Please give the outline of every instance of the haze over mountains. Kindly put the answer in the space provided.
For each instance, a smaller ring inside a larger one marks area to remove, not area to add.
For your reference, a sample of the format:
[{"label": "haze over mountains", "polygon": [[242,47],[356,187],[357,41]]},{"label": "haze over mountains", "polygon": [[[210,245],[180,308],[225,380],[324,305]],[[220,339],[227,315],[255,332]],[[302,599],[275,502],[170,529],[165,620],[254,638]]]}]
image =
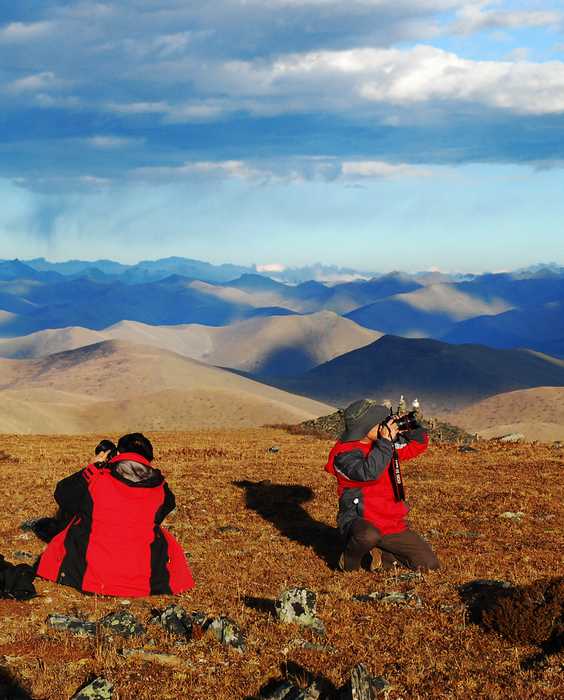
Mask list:
[{"label": "haze over mountains", "polygon": [[[165,428],[183,428],[218,424],[228,418],[230,425],[287,422],[306,417],[366,395],[379,399],[418,396],[430,411],[459,409],[460,420],[480,432],[492,429],[464,410],[489,397],[537,387],[564,387],[564,268],[551,264],[509,273],[452,276],[441,272],[395,273],[365,277],[356,271],[314,266],[269,277],[264,270],[172,258],[127,266],[111,261],[50,263],[42,259],[30,261],[0,261],[0,357],[11,358],[0,362],[0,431],[78,432],[134,424]],[[515,424],[507,403],[500,398],[501,414],[495,416],[497,427]],[[529,432],[540,431],[539,421],[532,421]],[[303,279],[306,270],[319,279]],[[479,404],[488,415],[490,404]]]}]

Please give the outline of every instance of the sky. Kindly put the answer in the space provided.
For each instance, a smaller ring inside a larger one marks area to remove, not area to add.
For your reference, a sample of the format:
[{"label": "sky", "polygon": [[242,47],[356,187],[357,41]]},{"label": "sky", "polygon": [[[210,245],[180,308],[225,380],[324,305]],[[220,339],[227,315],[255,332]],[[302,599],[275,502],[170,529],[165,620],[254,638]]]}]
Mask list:
[{"label": "sky", "polygon": [[20,0],[0,6],[0,259],[46,257],[52,260],[110,258],[127,262],[178,255],[221,263],[299,266],[319,262],[373,271],[438,269],[476,272],[511,269],[546,260],[564,263],[564,5],[561,0],[208,0],[202,4],[177,0]]}]

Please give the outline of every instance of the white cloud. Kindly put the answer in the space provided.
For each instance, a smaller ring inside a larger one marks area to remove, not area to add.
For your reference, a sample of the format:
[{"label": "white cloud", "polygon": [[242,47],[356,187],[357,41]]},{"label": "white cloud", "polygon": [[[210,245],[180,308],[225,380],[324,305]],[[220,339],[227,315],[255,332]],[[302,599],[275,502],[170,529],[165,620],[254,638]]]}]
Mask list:
[{"label": "white cloud", "polygon": [[402,177],[427,177],[435,173],[433,169],[402,163],[390,163],[372,160],[344,161],[328,156],[278,159],[274,161],[250,161],[238,160],[216,161],[189,161],[177,166],[157,166],[138,168],[131,173],[134,178],[152,181],[175,181],[181,178],[199,176],[262,182],[275,182],[286,183],[313,180],[333,181],[339,179],[349,181],[363,181],[367,179],[376,179]]},{"label": "white cloud", "polygon": [[24,43],[38,38],[49,33],[55,27],[54,22],[44,21],[30,23],[14,22],[0,28],[0,43]]},{"label": "white cloud", "polygon": [[480,0],[476,2],[468,3],[457,12],[457,20],[451,29],[462,34],[469,34],[484,30],[511,29],[533,27],[553,27],[558,25],[564,20],[563,12],[536,10],[524,10],[520,11],[502,10],[490,10],[486,9],[492,4],[491,0]]},{"label": "white cloud", "polygon": [[156,114],[169,112],[171,108],[168,103],[161,101],[152,102],[136,101],[135,102],[125,103],[118,103],[112,102],[103,106],[109,111],[121,114],[129,114],[133,115],[138,114]]},{"label": "white cloud", "polygon": [[282,272],[286,269],[286,265],[279,263],[270,263],[266,264],[261,264],[256,266],[257,272]]},{"label": "white cloud", "polygon": [[36,92],[61,87],[65,84],[63,80],[58,79],[54,73],[49,71],[29,75],[13,81],[5,87],[10,92],[20,94],[18,93]]},{"label": "white cloud", "polygon": [[143,144],[143,139],[138,139],[108,135],[95,135],[85,140],[88,145],[96,149],[109,150],[125,148],[132,146]]},{"label": "white cloud", "polygon": [[380,161],[365,161],[346,161],[342,163],[342,172],[343,176],[354,179],[371,178],[410,177],[427,177],[433,175],[433,170],[429,168],[425,168],[403,163],[397,164]]}]

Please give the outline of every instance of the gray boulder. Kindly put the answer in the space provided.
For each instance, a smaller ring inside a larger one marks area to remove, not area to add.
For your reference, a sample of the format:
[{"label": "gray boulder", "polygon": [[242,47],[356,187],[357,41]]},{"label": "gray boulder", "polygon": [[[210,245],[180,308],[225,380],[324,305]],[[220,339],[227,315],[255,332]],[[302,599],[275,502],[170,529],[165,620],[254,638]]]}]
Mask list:
[{"label": "gray boulder", "polygon": [[141,635],[145,633],[145,629],[133,614],[126,610],[120,610],[109,614],[100,619],[98,624],[109,632],[125,638]]},{"label": "gray boulder", "polygon": [[390,687],[389,682],[382,677],[374,677],[369,674],[364,664],[360,664],[353,669],[351,676],[351,681],[342,688],[339,695],[339,700],[375,700],[380,693],[385,693]]},{"label": "gray boulder", "polygon": [[228,617],[220,616],[220,617],[209,619],[205,625],[204,629],[212,633],[216,638],[220,642],[224,645],[229,646],[242,653],[245,649],[245,638],[242,632],[236,623]]},{"label": "gray boulder", "polygon": [[97,632],[97,623],[86,621],[76,617],[55,613],[48,616],[46,623],[50,626],[57,630],[68,631],[74,635],[79,636],[95,636]]},{"label": "gray boulder", "polygon": [[317,597],[314,591],[304,588],[292,588],[283,591],[275,602],[275,609],[276,615],[279,621],[285,623],[295,624],[312,629],[319,634],[324,634],[325,630],[323,622],[316,615],[316,609]]},{"label": "gray boulder", "polygon": [[193,617],[188,613],[180,605],[171,605],[166,608],[158,615],[157,620],[167,632],[181,638],[185,641],[189,641],[192,637],[194,621]]},{"label": "gray boulder", "polygon": [[71,700],[111,700],[113,691],[113,684],[101,677],[98,677],[87,686],[77,693]]}]

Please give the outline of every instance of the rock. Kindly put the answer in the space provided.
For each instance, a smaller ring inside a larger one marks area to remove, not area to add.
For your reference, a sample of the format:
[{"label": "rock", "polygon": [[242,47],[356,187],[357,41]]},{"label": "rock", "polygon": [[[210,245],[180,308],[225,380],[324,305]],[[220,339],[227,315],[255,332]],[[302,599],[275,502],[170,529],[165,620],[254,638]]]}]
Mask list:
[{"label": "rock", "polygon": [[520,522],[525,515],[525,513],[520,511],[516,512],[507,511],[502,513],[498,516],[501,518],[507,519]]},{"label": "rock", "polygon": [[463,445],[457,450],[461,453],[474,453],[478,452],[478,450],[468,445]]},{"label": "rock", "polygon": [[422,574],[419,572],[405,572],[405,573],[398,574],[397,579],[401,581],[407,581],[422,580],[423,578]]},{"label": "rock", "polygon": [[224,645],[232,647],[242,653],[245,649],[245,639],[243,634],[237,624],[229,618],[221,616],[207,621],[204,628],[206,631],[210,631],[216,638],[219,641]]},{"label": "rock", "polygon": [[36,556],[28,552],[20,550],[18,550],[13,553],[13,557],[18,560],[27,561],[33,560],[37,557]]},{"label": "rock", "polygon": [[277,446],[272,446],[268,448],[268,452],[274,454],[279,452],[280,450],[281,449]]},{"label": "rock", "polygon": [[364,664],[360,664],[353,669],[351,676],[351,681],[342,688],[338,697],[341,700],[375,700],[378,694],[387,691],[390,687],[390,683],[382,677],[374,677],[369,674]]},{"label": "rock", "polygon": [[142,661],[155,663],[172,668],[187,668],[192,667],[192,664],[186,660],[174,655],[162,652],[155,651],[153,652],[142,649],[124,649],[122,652],[123,656],[138,659]]},{"label": "rock", "polygon": [[319,700],[321,697],[321,690],[318,683],[314,682],[305,689],[300,688],[288,680],[281,680],[269,684],[258,696],[259,700]]},{"label": "rock", "polygon": [[29,519],[22,522],[19,526],[21,530],[34,532],[34,529],[36,525],[41,519],[42,518],[32,518],[34,519]]},{"label": "rock", "polygon": [[75,695],[71,700],[112,700],[113,684],[101,677],[98,677]]},{"label": "rock", "polygon": [[231,525],[225,525],[227,526],[222,526],[218,528],[218,532],[222,534],[225,533],[240,533],[243,531],[239,528]]},{"label": "rock", "polygon": [[325,634],[325,629],[323,623],[316,615],[316,607],[317,595],[312,591],[305,588],[292,588],[284,591],[282,593],[274,603],[276,615],[279,621],[285,623],[291,623],[310,628],[320,634]]},{"label": "rock", "polygon": [[523,441],[526,437],[521,433],[510,433],[499,438],[500,442],[505,443],[511,443]]},{"label": "rock", "polygon": [[407,605],[411,603],[415,603],[415,607],[422,607],[422,600],[417,594],[412,591],[406,592],[405,593],[396,591],[390,592],[380,592],[376,591],[365,595],[354,595],[352,599],[361,602],[378,602],[388,604]]},{"label": "rock", "polygon": [[97,632],[97,623],[85,621],[79,618],[56,613],[48,616],[46,623],[50,626],[57,630],[66,630],[77,636],[95,636]]},{"label": "rock", "polygon": [[127,610],[122,610],[111,613],[100,619],[98,624],[112,633],[126,638],[135,636],[139,636],[145,633],[145,629],[133,614]]},{"label": "rock", "polygon": [[452,534],[454,536],[467,538],[474,539],[481,537],[480,533],[475,532],[471,531],[453,531]]},{"label": "rock", "polygon": [[194,621],[192,616],[185,611],[180,605],[171,605],[164,609],[158,616],[158,621],[166,631],[176,636],[180,637],[185,641],[189,641],[192,637]]}]

